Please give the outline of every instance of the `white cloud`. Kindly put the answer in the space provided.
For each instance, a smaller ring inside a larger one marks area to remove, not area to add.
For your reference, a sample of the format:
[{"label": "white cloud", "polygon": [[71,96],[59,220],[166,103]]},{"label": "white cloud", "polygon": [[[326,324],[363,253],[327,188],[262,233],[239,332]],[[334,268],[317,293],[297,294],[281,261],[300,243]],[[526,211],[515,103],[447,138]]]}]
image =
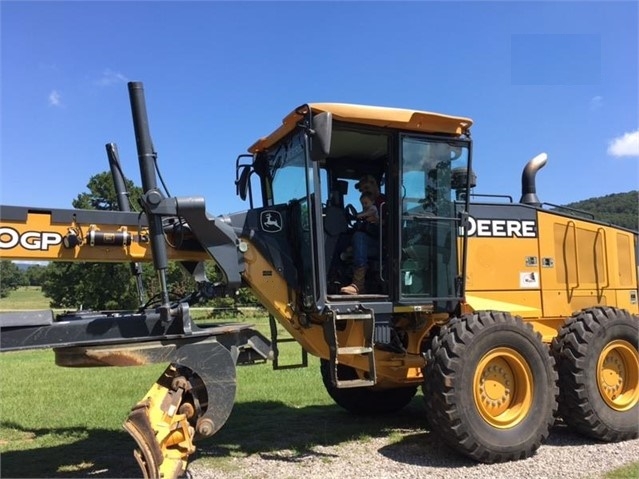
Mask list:
[{"label": "white cloud", "polygon": [[49,95],[48,97],[48,101],[49,105],[54,107],[58,107],[62,106],[62,98],[60,92],[56,90],[52,90]]},{"label": "white cloud", "polygon": [[601,96],[595,96],[589,101],[590,110],[593,111],[600,109],[603,105],[603,97]]},{"label": "white cloud", "polygon": [[128,80],[126,76],[119,72],[115,72],[109,69],[103,70],[102,76],[95,82],[99,86],[104,86],[102,87],[113,85],[113,84],[127,82]]},{"label": "white cloud", "polygon": [[610,141],[609,146],[607,151],[609,155],[620,157],[626,156],[639,157],[639,130],[627,133]]}]

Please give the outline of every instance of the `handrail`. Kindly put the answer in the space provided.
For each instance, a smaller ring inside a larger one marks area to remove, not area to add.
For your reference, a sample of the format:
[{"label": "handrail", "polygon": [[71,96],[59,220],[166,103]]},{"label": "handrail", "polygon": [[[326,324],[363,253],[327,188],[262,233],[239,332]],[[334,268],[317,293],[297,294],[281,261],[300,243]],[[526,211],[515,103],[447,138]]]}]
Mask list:
[{"label": "handrail", "polygon": [[512,203],[513,203],[513,199],[511,195],[497,194],[485,194],[471,193],[470,196],[472,198],[478,197],[491,198],[500,198],[507,199]]},{"label": "handrail", "polygon": [[[578,261],[577,244],[576,229],[576,225],[573,221],[569,221],[567,224],[568,228],[572,227],[573,236],[574,244],[574,254],[575,266],[576,278],[577,282],[573,289],[580,288],[579,267]],[[567,276],[567,282],[569,286],[569,279]]]},{"label": "handrail", "polygon": [[[606,233],[605,229],[600,227],[597,231],[597,235],[598,234],[603,231],[603,255],[605,263],[606,284],[605,288],[610,288],[610,283],[609,264],[607,254],[608,249],[607,248],[607,240]],[[604,288],[602,285],[602,291]]]},{"label": "handrail", "polygon": [[379,225],[378,232],[379,238],[378,242],[379,246],[379,265],[380,263],[379,272],[379,277],[380,281],[384,282],[383,271],[384,267],[383,254],[383,221],[382,221],[384,210],[386,205],[386,201],[380,203],[379,210]]},{"label": "handrail", "polygon": [[559,209],[568,211],[574,213],[580,214],[591,219],[595,219],[595,215],[587,211],[574,208],[566,206],[558,205],[551,203],[546,202],[542,202],[540,206],[548,206]]}]

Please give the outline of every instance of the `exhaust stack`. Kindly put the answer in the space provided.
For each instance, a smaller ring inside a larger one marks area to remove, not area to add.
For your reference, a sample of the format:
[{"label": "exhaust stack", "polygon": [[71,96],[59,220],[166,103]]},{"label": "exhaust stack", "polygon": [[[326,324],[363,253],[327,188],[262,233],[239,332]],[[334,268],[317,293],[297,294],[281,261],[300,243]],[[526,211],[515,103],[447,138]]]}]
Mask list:
[{"label": "exhaust stack", "polygon": [[540,206],[541,204],[537,196],[535,178],[537,172],[546,165],[549,156],[545,153],[540,153],[526,164],[522,174],[522,196],[519,203],[521,203],[533,206]]}]

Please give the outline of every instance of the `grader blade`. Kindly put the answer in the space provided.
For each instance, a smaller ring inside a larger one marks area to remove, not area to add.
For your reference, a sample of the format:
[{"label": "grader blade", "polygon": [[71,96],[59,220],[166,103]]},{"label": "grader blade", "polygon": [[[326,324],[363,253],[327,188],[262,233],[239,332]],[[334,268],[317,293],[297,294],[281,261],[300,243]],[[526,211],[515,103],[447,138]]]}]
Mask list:
[{"label": "grader blade", "polygon": [[124,428],[136,442],[137,446],[134,456],[145,479],[176,479],[186,472],[189,457],[196,451],[195,441],[212,436],[223,426],[231,412],[235,396],[236,386],[235,366],[237,360],[243,361],[243,357],[237,346],[222,345],[215,337],[178,339],[171,342],[154,342],[107,346],[63,348],[56,350],[56,362],[63,366],[138,365],[164,362],[170,364],[145,395],[132,409],[124,424]]},{"label": "grader blade", "polygon": [[147,415],[140,407],[133,410],[125,422],[124,427],[136,442],[139,448],[134,450],[134,456],[139,465],[144,479],[159,479],[159,466],[163,461],[163,454],[157,443],[153,430]]},{"label": "grader blade", "polygon": [[[184,393],[192,388],[186,377],[178,376],[177,368],[171,364],[142,400],[134,407],[125,422],[124,427],[140,447],[133,452],[145,479],[177,479],[185,472],[189,456],[196,450],[193,444],[194,428],[187,422],[195,416],[195,408]],[[171,387],[164,387],[165,382]]]},{"label": "grader blade", "polygon": [[[194,441],[211,436],[221,428],[230,414],[234,402],[236,386],[235,369],[235,359],[229,350],[216,341],[211,339],[172,348],[171,363],[145,396],[132,410],[124,424],[125,428],[139,446],[133,453],[145,479],[176,479],[185,474],[189,458],[196,450]],[[159,349],[151,349],[165,357],[167,345]],[[160,358],[155,357],[153,363]]]}]

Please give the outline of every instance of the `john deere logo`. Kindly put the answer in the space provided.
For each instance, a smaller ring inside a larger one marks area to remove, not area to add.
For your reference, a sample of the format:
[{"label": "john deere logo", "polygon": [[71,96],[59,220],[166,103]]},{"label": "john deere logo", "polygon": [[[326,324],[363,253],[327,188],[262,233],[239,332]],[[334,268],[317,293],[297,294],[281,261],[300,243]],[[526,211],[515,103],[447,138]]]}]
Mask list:
[{"label": "john deere logo", "polygon": [[269,210],[261,212],[260,219],[261,229],[266,232],[270,233],[274,233],[278,232],[282,230],[282,219],[281,214],[277,211]]}]

